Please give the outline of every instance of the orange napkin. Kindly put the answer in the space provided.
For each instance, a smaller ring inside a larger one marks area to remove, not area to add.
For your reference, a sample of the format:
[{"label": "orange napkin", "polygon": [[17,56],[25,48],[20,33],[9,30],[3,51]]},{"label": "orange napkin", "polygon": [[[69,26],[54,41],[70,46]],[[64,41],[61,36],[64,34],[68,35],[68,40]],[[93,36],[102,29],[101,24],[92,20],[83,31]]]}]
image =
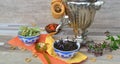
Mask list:
[{"label": "orange napkin", "polygon": [[[14,38],[9,41],[8,40],[8,44],[12,45],[13,46],[21,47],[26,49],[37,55],[38,55],[38,57],[43,63],[44,64],[48,64],[45,58],[44,59],[44,55],[41,53],[36,52],[35,48],[35,44],[34,44],[30,46],[26,46],[18,37],[16,37]],[[51,48],[51,46],[47,51],[46,53],[49,58],[51,62],[51,64],[57,64],[55,63],[60,64],[70,64],[72,62],[77,61],[79,60],[74,59],[74,61],[72,60],[64,61],[58,58],[56,58],[54,54],[51,53],[55,53],[51,51],[53,51]],[[40,37],[37,42],[49,42],[52,40],[48,40],[52,38],[53,37],[51,37],[47,34],[43,34],[41,35],[40,36]],[[79,58],[80,62],[86,60],[87,58],[87,56],[81,53],[78,53],[78,56],[82,58]],[[79,63],[78,61],[77,63]],[[47,52],[48,52],[48,53],[47,54]],[[78,58],[77,57],[77,59],[78,59]]]},{"label": "orange napkin", "polygon": [[[37,54],[40,59],[43,63],[44,64],[48,64],[42,53],[40,53],[36,52],[34,47],[36,46],[34,45],[30,46],[26,46],[21,40],[20,41],[18,37],[16,37],[14,38],[9,41],[8,40],[8,44],[12,45],[13,46],[21,47],[26,48],[26,49],[31,51],[35,54]],[[67,63],[66,62],[59,59],[55,58],[51,56],[47,53],[46,53],[48,56],[51,62],[51,64],[57,64],[55,63],[60,64],[69,64]],[[45,42],[45,41],[47,34],[43,34],[41,35],[40,36],[40,37],[37,42]]]}]

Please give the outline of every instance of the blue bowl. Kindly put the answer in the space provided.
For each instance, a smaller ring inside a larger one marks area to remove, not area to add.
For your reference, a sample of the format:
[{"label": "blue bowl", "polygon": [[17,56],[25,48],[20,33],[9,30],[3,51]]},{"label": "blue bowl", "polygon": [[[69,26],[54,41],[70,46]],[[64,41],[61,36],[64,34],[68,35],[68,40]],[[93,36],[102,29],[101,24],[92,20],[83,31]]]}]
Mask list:
[{"label": "blue bowl", "polygon": [[54,47],[56,46],[54,46],[56,42],[58,42],[57,40],[53,45],[54,50],[59,57],[63,59],[69,59],[73,57],[74,57],[75,54],[79,51],[80,47],[80,43],[76,43],[78,47],[77,49],[70,51],[63,51],[56,48]]},{"label": "blue bowl", "polygon": [[19,39],[26,45],[29,46],[33,44],[38,40],[40,35],[33,36],[27,37],[19,35],[18,34]]}]

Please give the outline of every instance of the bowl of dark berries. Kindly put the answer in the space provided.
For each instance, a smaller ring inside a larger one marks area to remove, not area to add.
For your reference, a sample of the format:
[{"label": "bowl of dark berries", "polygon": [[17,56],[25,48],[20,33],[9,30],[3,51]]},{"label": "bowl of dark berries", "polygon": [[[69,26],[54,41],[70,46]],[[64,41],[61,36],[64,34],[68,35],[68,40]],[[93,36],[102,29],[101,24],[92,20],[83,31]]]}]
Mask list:
[{"label": "bowl of dark berries", "polygon": [[71,40],[72,39],[59,39],[61,40],[56,40],[53,45],[54,50],[59,57],[63,59],[72,59],[70,58],[74,57],[74,55],[78,52],[80,48],[80,44],[76,42]]}]

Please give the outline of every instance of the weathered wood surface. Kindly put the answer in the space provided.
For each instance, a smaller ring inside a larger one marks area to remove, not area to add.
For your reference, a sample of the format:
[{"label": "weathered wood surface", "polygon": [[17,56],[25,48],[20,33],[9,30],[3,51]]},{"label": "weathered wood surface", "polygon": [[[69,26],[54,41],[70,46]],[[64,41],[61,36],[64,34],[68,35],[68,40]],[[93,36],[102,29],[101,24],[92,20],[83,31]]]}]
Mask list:
[{"label": "weathered wood surface", "polygon": [[[25,64],[27,63],[23,60],[27,57],[29,57],[33,59],[29,64],[40,64],[41,62],[40,60],[33,58],[31,52],[25,51],[27,52],[23,52],[17,49],[18,50],[14,50],[14,51],[9,49],[9,44],[8,46],[7,41],[16,36],[17,35],[18,27],[18,26],[26,24],[29,25],[32,23],[36,23],[38,26],[43,27],[48,24],[53,22],[57,23],[61,20],[57,19],[55,19],[51,16],[50,5],[50,0],[0,0],[0,42],[4,42],[5,44],[4,46],[0,46],[0,64],[11,64],[15,63],[20,64]],[[103,41],[105,38],[104,33],[106,30],[110,31],[113,35],[120,34],[120,7],[120,0],[112,0],[114,1],[108,0],[104,0],[105,2],[106,3],[102,6],[101,10],[97,11],[97,13],[94,22],[91,26],[92,27],[88,28],[89,32],[89,37],[94,40],[99,41]],[[88,60],[82,63],[85,64],[120,64],[120,50],[114,51],[111,53],[106,53],[102,56],[97,58],[97,59],[96,62],[91,62],[90,59],[92,58],[96,58],[96,57],[92,56],[94,55],[92,54],[87,53],[85,49],[81,49],[81,52],[86,54],[88,56]],[[64,35],[71,36],[73,33],[71,29],[67,28],[66,28],[58,35],[56,36],[60,37]],[[106,58],[108,54],[112,54],[113,55],[113,59],[109,60]]]}]

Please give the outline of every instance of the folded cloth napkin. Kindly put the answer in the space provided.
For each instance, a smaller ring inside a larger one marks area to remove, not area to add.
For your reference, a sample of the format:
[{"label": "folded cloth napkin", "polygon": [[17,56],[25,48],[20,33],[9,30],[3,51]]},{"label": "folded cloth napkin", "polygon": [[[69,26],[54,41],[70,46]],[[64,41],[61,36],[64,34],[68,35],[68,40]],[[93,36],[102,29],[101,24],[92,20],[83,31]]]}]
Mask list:
[{"label": "folded cloth napkin", "polygon": [[[79,52],[76,54],[74,58],[70,59],[65,61],[60,59],[56,54],[54,51],[52,46],[54,42],[54,40],[50,35],[46,34],[41,34],[40,37],[37,42],[44,42],[48,44],[47,46],[48,48],[46,53],[48,56],[51,62],[51,64],[57,64],[55,63],[60,64],[66,64],[75,63],[79,63],[87,59],[87,56]],[[25,48],[30,51],[34,54],[38,55],[38,59],[39,57],[40,59],[43,63],[44,64],[48,64],[46,60],[47,59],[45,59],[43,54],[36,51],[35,48],[35,44],[30,46],[27,46],[17,37],[14,38],[8,41],[8,45],[9,43],[10,45],[20,47]]]}]

